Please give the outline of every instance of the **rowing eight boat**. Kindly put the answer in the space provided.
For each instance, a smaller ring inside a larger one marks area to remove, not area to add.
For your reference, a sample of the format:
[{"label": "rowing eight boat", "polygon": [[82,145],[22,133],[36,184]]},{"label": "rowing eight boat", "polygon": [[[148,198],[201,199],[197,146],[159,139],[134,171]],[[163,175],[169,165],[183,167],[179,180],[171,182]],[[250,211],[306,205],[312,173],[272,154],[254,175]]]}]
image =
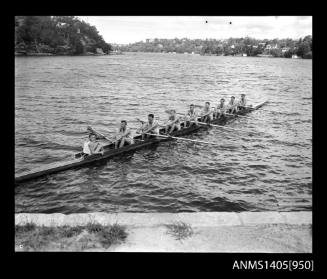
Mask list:
[{"label": "rowing eight boat", "polygon": [[[75,155],[75,159],[68,161],[51,164],[29,171],[18,174],[15,178],[15,183],[25,182],[25,181],[33,179],[50,174],[86,165],[88,165],[93,162],[111,158],[120,154],[142,148],[146,146],[165,141],[171,140],[173,138],[161,138],[163,137],[152,138],[145,140],[141,140],[141,136],[134,137],[135,143],[131,145],[128,145],[118,149],[114,149],[114,144],[112,143],[104,146],[104,155],[96,154],[90,155],[85,158],[81,156],[81,152]],[[183,128],[184,124],[183,122],[181,125],[181,130],[173,132],[171,136],[177,137],[185,135],[190,134],[200,129],[204,129],[211,126],[210,125],[206,126],[201,125],[197,126],[194,124],[187,128]],[[220,118],[212,120],[209,124],[214,124],[225,125],[229,120],[237,118],[237,115],[228,115]],[[257,105],[252,108],[247,108],[243,110],[238,112],[239,115],[243,115],[254,110],[258,109],[268,102],[264,102]],[[164,128],[160,129],[160,134],[164,134]]]}]

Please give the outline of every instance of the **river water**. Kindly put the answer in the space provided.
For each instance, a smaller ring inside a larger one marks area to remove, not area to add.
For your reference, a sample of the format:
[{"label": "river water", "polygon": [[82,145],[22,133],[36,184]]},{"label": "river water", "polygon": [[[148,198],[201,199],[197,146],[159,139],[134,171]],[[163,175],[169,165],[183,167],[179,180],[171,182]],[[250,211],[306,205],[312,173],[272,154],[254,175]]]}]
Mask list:
[{"label": "river water", "polygon": [[254,105],[266,100],[271,102],[263,108],[248,114],[249,118],[240,118],[226,125],[240,131],[216,128],[200,131],[186,137],[222,144],[217,146],[177,141],[165,142],[80,169],[69,170],[20,185],[15,188],[15,212],[68,213],[91,212],[159,212],[232,211],[255,211],[278,210],[283,211],[312,210],[312,60],[273,58],[200,56],[196,55],[147,53],[127,53],[114,56],[56,57],[15,57],[15,174],[51,163],[71,159],[73,154],[79,151],[87,136],[86,130],[87,124],[110,136],[118,126],[121,119],[126,119],[130,128],[138,128],[136,116],[145,120],[148,113],[154,113],[162,123],[167,118],[166,109],[174,108],[179,112],[185,112],[190,103],[202,104],[206,101],[216,102],[222,97],[227,98],[245,93],[249,103]]}]

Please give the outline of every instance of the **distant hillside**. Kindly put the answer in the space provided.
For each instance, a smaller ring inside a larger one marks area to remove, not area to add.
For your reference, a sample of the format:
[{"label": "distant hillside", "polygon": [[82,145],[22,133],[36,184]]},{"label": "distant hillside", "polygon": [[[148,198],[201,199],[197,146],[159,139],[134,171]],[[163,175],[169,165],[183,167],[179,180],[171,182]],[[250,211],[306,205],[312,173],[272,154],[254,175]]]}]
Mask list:
[{"label": "distant hillside", "polygon": [[95,54],[108,54],[112,49],[111,45],[106,43],[95,27],[85,22],[80,20],[73,16],[15,16],[15,54],[33,54],[72,55]]},{"label": "distant hillside", "polygon": [[147,39],[144,43],[143,41],[125,45],[118,46],[117,49],[121,51],[142,52],[153,52],[176,53],[189,53],[205,55],[231,55],[258,56],[291,57],[295,54],[303,58],[312,58],[312,36],[308,35],[298,40],[289,39],[274,39],[270,40],[266,39],[260,40],[248,37],[242,38],[231,38],[223,40],[211,39],[190,39],[186,38],[178,39],[179,38],[171,39]]}]

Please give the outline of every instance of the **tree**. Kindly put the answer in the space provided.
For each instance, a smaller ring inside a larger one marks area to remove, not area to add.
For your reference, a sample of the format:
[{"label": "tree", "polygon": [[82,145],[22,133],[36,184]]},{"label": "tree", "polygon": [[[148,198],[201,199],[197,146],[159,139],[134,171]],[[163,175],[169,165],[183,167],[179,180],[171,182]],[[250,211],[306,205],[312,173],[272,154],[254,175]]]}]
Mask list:
[{"label": "tree", "polygon": [[296,53],[297,55],[303,58],[305,55],[306,54],[310,52],[311,51],[310,44],[308,41],[302,41],[299,45]]},{"label": "tree", "polygon": [[283,55],[281,49],[271,49],[270,52],[270,54],[274,56],[275,57],[282,57]]},{"label": "tree", "polygon": [[35,16],[26,16],[23,23],[18,29],[17,31],[20,38],[26,42],[34,42],[34,41],[39,39],[40,27],[40,21],[39,17]]},{"label": "tree", "polygon": [[284,52],[283,56],[286,58],[291,58],[293,54],[294,53],[290,50],[289,50],[285,52]]},{"label": "tree", "polygon": [[312,59],[312,51],[310,51],[306,53],[303,57],[304,58],[308,59]]},{"label": "tree", "polygon": [[110,45],[105,42],[95,27],[77,19],[76,17],[72,16],[17,16],[15,19],[15,45],[25,44],[27,49],[33,49],[38,52],[44,50],[56,53],[56,49],[60,52],[66,52],[71,48],[75,54],[82,54],[86,49],[81,41],[82,40],[91,48],[95,51],[98,46],[108,53],[112,49]]}]

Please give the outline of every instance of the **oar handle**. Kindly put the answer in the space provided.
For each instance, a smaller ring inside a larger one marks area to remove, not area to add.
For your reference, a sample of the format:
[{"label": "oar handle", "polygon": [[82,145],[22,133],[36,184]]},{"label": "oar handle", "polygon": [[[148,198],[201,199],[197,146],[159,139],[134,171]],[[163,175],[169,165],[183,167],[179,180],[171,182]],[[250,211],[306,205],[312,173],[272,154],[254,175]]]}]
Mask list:
[{"label": "oar handle", "polygon": [[108,138],[109,137],[107,137],[100,133],[97,133],[100,135],[110,142],[114,141],[113,140]]},{"label": "oar handle", "polygon": [[135,119],[143,124],[144,123],[146,122],[138,118]]},{"label": "oar handle", "polygon": [[94,130],[91,126],[88,126],[87,129],[88,130],[91,132],[99,135],[105,139],[111,142],[112,142],[112,139],[110,139],[99,132]]}]

